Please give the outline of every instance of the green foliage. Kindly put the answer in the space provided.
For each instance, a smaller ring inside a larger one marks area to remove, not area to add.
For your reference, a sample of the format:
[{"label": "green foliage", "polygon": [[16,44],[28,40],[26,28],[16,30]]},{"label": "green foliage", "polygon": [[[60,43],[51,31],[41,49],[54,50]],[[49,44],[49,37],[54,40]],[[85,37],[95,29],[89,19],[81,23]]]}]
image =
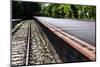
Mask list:
[{"label": "green foliage", "polygon": [[14,1],[12,1],[12,18],[33,18],[34,14],[36,17],[37,15],[40,16],[42,15],[43,16],[53,17],[58,18],[56,17],[61,18],[68,18],[83,19],[87,19],[85,20],[91,19],[95,20],[96,18],[96,7],[94,6],[78,5],[75,5],[71,4],[73,5],[67,4],[58,4],[54,3],[56,4],[52,3],[43,3],[29,2]]},{"label": "green foliage", "polygon": [[[42,6],[41,13],[46,16],[51,17],[55,17],[66,18],[70,18],[83,19],[94,19],[95,21],[96,17],[96,7],[94,6],[90,6],[80,5],[76,5],[62,4],[57,4],[49,3],[49,4],[45,6],[46,5]],[[46,2],[45,4],[47,4]]]}]

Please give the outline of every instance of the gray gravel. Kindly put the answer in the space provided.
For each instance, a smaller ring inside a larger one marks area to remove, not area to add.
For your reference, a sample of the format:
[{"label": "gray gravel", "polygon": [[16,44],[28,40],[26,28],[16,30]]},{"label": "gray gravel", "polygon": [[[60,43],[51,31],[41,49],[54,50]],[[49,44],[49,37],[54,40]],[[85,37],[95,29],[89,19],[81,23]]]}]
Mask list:
[{"label": "gray gravel", "polygon": [[[51,63],[61,63],[61,61],[60,58],[58,56],[56,56],[57,58],[54,58],[54,56],[52,54],[49,49],[50,47],[48,47],[48,45],[52,45],[46,41],[47,40],[46,37],[44,36],[45,34],[44,33],[43,30],[39,27],[40,26],[32,22],[35,22],[35,21],[30,21],[32,24],[31,24],[31,29],[32,29],[31,33],[32,34],[31,37],[32,37],[32,45],[31,45],[31,49],[33,50],[31,51],[31,57],[30,58],[31,58],[31,61],[30,64],[51,64]],[[55,53],[57,55],[57,54]],[[46,39],[46,40],[45,39]],[[54,49],[53,50],[54,50]],[[57,61],[58,60],[58,61]]]},{"label": "gray gravel", "polygon": [[16,33],[13,34],[15,35],[12,35],[12,60],[11,58],[12,62],[12,66],[19,65],[24,65],[25,63],[25,57],[26,45],[27,36],[26,38],[27,34],[28,23],[26,22],[24,22],[20,28],[19,27],[19,31],[18,29]]},{"label": "gray gravel", "polygon": [[[52,46],[52,45],[49,41],[45,34],[41,28],[38,24],[34,23],[36,21],[30,20],[26,20],[28,21],[24,21],[24,22],[21,26],[12,36],[12,50],[10,51],[12,51],[11,55],[12,53],[11,59],[12,57],[11,61],[12,59],[12,66],[26,65],[25,64],[26,51],[27,41],[27,36],[28,28],[28,24],[31,23],[31,43],[30,48],[29,61],[29,65],[44,64],[58,63],[62,63],[62,62],[61,60]],[[51,51],[52,49],[52,53]]]}]

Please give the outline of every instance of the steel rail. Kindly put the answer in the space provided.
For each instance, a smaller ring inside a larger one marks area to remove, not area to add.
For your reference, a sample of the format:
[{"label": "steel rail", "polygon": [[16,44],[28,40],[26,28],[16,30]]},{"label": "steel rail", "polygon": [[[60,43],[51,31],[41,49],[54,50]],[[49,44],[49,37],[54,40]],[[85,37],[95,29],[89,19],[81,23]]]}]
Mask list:
[{"label": "steel rail", "polygon": [[29,23],[28,32],[27,45],[26,51],[27,49],[26,56],[26,60],[25,65],[28,65],[29,63],[29,53],[30,49],[29,51],[30,46],[30,42],[31,34],[31,23]]},{"label": "steel rail", "polygon": [[25,22],[23,21],[18,24],[17,25],[13,30],[12,28],[12,34],[14,34],[14,32]]}]

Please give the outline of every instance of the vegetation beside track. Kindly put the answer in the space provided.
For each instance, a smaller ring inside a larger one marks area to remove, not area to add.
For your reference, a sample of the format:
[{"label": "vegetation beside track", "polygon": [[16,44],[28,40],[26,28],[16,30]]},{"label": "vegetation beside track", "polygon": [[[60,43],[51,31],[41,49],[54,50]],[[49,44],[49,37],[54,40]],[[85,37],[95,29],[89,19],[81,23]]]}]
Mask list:
[{"label": "vegetation beside track", "polygon": [[25,18],[30,19],[34,17],[32,16],[45,16],[59,18],[71,18],[76,19],[91,20],[95,20],[96,18],[96,6],[85,5],[81,5],[69,4],[63,4],[53,3],[49,3],[37,2],[39,3],[35,2],[27,2],[17,1],[13,1],[12,4],[12,18],[18,18],[27,19]]}]

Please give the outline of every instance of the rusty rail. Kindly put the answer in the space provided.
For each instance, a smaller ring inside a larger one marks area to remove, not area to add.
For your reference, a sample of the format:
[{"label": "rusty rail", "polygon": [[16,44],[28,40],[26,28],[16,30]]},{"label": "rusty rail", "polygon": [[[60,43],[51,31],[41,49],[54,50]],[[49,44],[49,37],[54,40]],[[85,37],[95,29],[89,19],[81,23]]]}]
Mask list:
[{"label": "rusty rail", "polygon": [[94,47],[87,43],[75,37],[70,35],[71,34],[66,33],[55,27],[47,23],[47,21],[45,21],[41,22],[41,20],[37,18],[34,18],[39,21],[46,27],[55,34],[66,42],[75,49],[81,53],[88,58],[88,59],[93,61],[97,59],[96,58],[95,47]]}]

